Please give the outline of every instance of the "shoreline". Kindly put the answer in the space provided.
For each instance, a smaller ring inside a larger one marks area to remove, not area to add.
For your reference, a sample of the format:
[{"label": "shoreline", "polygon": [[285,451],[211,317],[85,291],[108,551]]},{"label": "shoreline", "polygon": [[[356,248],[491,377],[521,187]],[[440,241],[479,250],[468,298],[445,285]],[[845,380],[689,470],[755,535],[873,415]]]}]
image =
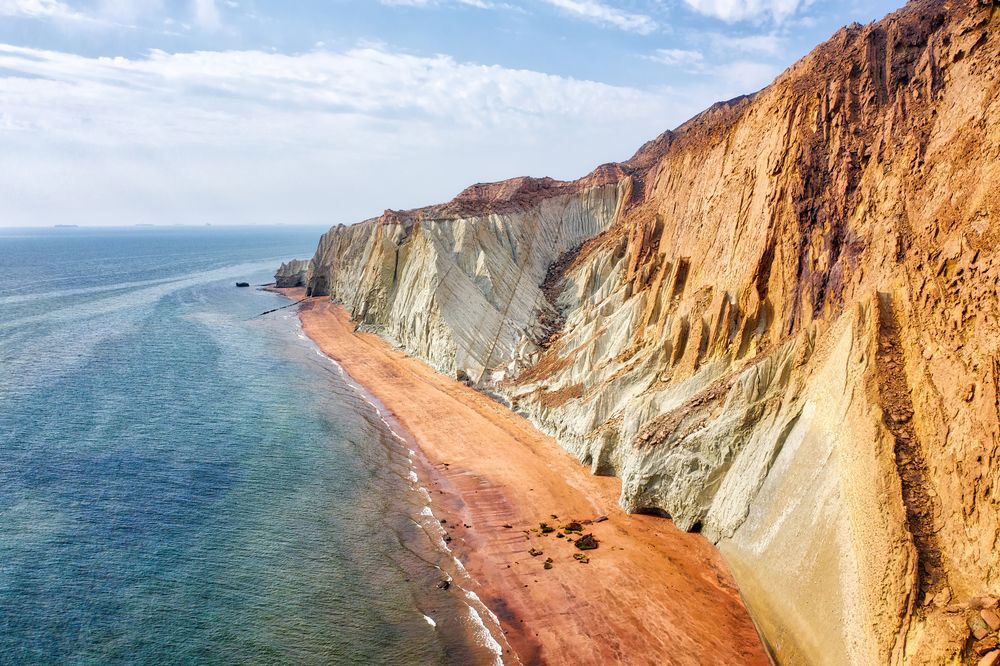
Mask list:
[{"label": "shoreline", "polygon": [[[322,297],[301,302],[298,311],[303,331],[351,380],[373,397],[398,425],[407,444],[416,450],[433,511],[451,540],[447,547],[472,580],[469,591],[499,625],[505,663],[770,664],[769,657],[720,554],[700,535],[684,533],[662,518],[624,513],[618,506],[619,480],[594,476],[550,438],[537,431],[528,421],[480,393],[397,351],[376,335],[357,333],[345,310]],[[556,528],[573,520],[584,522],[583,532],[593,534],[600,544],[596,550],[580,551],[565,539],[538,531],[541,521]],[[301,289],[269,289],[297,301],[304,296]],[[590,561],[581,564],[573,555],[584,555]],[[604,515],[607,521],[586,523]]]}]

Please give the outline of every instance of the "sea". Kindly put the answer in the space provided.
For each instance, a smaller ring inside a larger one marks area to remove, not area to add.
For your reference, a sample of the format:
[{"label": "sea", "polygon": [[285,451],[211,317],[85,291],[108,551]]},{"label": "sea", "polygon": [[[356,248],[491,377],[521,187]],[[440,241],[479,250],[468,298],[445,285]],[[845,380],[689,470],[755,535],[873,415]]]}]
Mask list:
[{"label": "sea", "polygon": [[496,664],[500,646],[487,630],[488,612],[461,583],[461,566],[447,549],[415,452],[388,414],[303,335],[294,307],[276,310],[290,301],[262,288],[282,260],[311,257],[323,229],[314,227],[175,227],[0,229],[0,664]]}]

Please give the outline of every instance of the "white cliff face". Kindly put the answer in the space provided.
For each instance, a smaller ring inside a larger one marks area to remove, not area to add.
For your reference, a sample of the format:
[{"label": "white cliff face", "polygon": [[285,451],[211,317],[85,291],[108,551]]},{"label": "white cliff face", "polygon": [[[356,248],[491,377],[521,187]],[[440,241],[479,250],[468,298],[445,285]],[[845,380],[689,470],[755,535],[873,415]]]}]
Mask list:
[{"label": "white cliff face", "polygon": [[310,260],[292,260],[286,263],[282,263],[274,275],[275,279],[275,286],[279,288],[293,288],[305,286],[310,266]]},{"label": "white cliff face", "polygon": [[312,294],[328,294],[344,303],[359,324],[382,335],[410,353],[424,359],[442,371],[454,376],[460,371],[477,381],[486,369],[498,368],[519,354],[531,354],[545,332],[539,324],[540,313],[553,309],[539,289],[551,264],[558,257],[611,225],[626,186],[616,184],[592,187],[581,192],[554,196],[520,212],[492,213],[477,217],[432,218],[409,222],[373,221],[349,227],[336,227],[322,237],[314,262],[317,267],[310,275],[309,288]]}]

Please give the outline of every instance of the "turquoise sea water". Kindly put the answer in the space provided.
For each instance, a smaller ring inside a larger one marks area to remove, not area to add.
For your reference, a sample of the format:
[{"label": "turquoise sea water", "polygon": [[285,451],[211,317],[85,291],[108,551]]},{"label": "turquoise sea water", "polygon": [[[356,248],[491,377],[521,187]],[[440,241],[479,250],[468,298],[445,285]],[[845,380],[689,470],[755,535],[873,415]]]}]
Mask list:
[{"label": "turquoise sea water", "polygon": [[253,315],[288,302],[273,293],[234,287],[235,280],[266,283],[280,261],[312,255],[321,228],[0,230],[0,664],[259,664],[268,663],[401,664],[490,663],[496,658],[481,638],[475,610],[455,585],[447,592],[437,588],[451,557],[442,551],[406,446],[394,437],[378,413],[302,335],[292,308],[256,319]]}]

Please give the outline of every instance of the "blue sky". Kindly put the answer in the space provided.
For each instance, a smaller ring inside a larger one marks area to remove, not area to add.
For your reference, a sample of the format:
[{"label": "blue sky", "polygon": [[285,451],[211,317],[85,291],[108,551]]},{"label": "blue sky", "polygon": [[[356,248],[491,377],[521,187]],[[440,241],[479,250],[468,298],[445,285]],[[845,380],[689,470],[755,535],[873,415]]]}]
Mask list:
[{"label": "blue sky", "polygon": [[378,214],[385,208],[407,208],[447,200],[468,184],[522,175],[577,178],[603,162],[627,159],[643,141],[679,124],[713,102],[756,90],[846,23],[873,21],[898,8],[903,0],[225,0],[0,0],[0,226],[57,224],[348,223]]}]

